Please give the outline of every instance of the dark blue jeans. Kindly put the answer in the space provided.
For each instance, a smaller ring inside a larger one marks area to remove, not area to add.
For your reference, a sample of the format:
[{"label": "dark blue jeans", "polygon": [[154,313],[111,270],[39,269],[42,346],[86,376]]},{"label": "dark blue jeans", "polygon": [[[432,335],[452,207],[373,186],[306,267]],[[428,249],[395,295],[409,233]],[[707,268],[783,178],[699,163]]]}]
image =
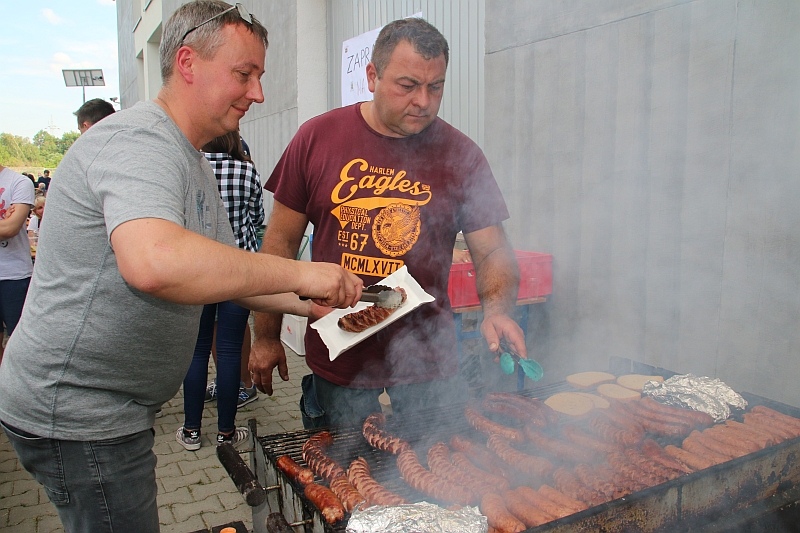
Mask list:
[{"label": "dark blue jeans", "polygon": [[3,428],[14,448],[22,465],[44,488],[51,502],[55,505],[66,533],[158,533],[159,527],[155,470],[157,459],[153,452],[154,434],[152,429],[113,439],[83,442],[58,440],[39,437],[3,424]]},{"label": "dark blue jeans", "polygon": [[[9,336],[12,334],[20,318],[31,278],[25,278],[20,280],[4,280],[0,281],[0,319],[5,326]],[[2,328],[0,325],[0,332]]]},{"label": "dark blue jeans", "polygon": [[188,372],[184,380],[184,402],[185,420],[184,427],[188,429],[200,429],[208,375],[208,363],[212,345],[215,319],[217,323],[216,341],[217,369],[216,385],[217,389],[218,431],[224,433],[234,431],[240,381],[241,354],[245,331],[250,311],[231,302],[227,301],[216,304],[205,305],[202,312],[200,326],[193,358]]},{"label": "dark blue jeans", "polygon": [[[330,426],[360,426],[366,417],[375,412],[382,411],[378,398],[384,389],[355,389],[337,385],[315,374],[303,376],[300,407],[304,428],[309,429]],[[463,402],[468,398],[466,382],[460,374],[446,379],[420,383],[387,387],[386,391],[391,400],[393,414],[403,416],[423,409]]]}]

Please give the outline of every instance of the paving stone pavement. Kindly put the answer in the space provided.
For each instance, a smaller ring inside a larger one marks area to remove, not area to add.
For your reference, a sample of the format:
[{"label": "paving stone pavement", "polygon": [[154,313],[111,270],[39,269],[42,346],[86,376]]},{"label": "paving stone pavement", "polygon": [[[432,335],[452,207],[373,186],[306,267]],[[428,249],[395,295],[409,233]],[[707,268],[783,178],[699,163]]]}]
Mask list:
[{"label": "paving stone pavement", "polygon": [[[159,512],[162,533],[187,533],[240,520],[252,531],[252,518],[250,509],[216,458],[214,442],[216,435],[216,402],[207,403],[203,413],[202,446],[197,452],[186,451],[175,439],[175,433],[183,422],[183,390],[163,406],[161,415],[155,422],[155,441],[154,450],[158,458],[156,470]],[[0,531],[19,533],[64,533],[55,508],[49,501],[42,487],[21,467],[5,434],[0,431]],[[309,372],[304,359],[287,349],[287,358],[290,380],[283,383],[275,372],[274,395],[269,397],[261,393],[257,400],[238,410],[237,425],[245,426],[249,418],[256,418],[259,435],[303,429],[298,406],[301,378]],[[214,377],[212,364],[209,377]]]}]

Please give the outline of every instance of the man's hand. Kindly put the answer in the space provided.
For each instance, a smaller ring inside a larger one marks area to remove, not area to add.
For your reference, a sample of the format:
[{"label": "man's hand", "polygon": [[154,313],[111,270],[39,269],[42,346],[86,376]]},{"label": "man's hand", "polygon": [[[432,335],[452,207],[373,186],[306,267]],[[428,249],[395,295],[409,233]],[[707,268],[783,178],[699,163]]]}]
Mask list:
[{"label": "man's hand", "polygon": [[249,362],[249,369],[254,385],[261,391],[271,396],[273,393],[272,378],[274,369],[277,366],[280,378],[284,381],[289,381],[289,376],[285,351],[281,342],[279,339],[263,339],[252,345]]},{"label": "man's hand", "polygon": [[505,339],[518,354],[523,358],[527,358],[527,351],[523,332],[517,323],[511,318],[503,313],[498,315],[486,316],[482,322],[480,330],[489,347],[490,351],[496,353],[499,358],[500,340]]},{"label": "man's hand", "polygon": [[297,294],[311,298],[317,304],[321,306],[344,308],[353,307],[359,300],[363,287],[363,283],[361,279],[337,265],[331,263],[315,262],[298,262],[299,278],[300,285]]},{"label": "man's hand", "polygon": [[308,315],[309,323],[311,323],[325,316],[333,311],[333,307],[320,306],[313,302],[310,302],[310,307]]},{"label": "man's hand", "polygon": [[467,263],[472,262],[472,258],[470,254],[469,250],[462,250],[453,248],[453,264]]}]

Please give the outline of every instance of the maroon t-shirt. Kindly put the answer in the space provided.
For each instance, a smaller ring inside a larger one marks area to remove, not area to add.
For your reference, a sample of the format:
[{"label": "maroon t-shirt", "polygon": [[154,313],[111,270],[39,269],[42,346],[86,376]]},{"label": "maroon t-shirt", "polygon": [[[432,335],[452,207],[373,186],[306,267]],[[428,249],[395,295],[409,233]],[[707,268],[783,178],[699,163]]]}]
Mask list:
[{"label": "maroon t-shirt", "polygon": [[506,206],[483,153],[472,140],[439,118],[421,133],[408,138],[388,138],[371,129],[361,115],[359,104],[330,111],[303,124],[288,146],[266,184],[279,203],[306,215],[315,226],[311,260],[338,264],[360,276],[366,285],[373,285],[405,264],[409,272],[436,301],[422,306],[341,355],[334,362],[329,361],[328,350],[315,330],[308,328],[305,339],[308,366],[317,374],[335,384],[356,388],[373,388],[430,381],[454,375],[458,369],[455,327],[447,291],[455,234],[471,232],[498,224],[509,217]]}]

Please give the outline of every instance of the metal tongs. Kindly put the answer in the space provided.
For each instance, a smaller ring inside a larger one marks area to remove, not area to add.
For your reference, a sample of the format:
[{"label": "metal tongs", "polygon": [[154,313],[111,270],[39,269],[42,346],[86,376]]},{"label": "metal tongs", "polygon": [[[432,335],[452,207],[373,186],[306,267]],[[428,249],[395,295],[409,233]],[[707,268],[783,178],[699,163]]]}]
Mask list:
[{"label": "metal tongs", "polygon": [[[364,289],[359,301],[369,303],[373,303],[378,307],[389,309],[395,309],[401,306],[403,302],[403,295],[399,292],[394,290],[390,287],[381,285],[374,285]],[[299,296],[300,300],[308,300],[311,298],[304,296]]]},{"label": "metal tongs", "polygon": [[521,358],[517,352],[503,339],[500,342],[500,348],[502,352],[499,363],[502,371],[508,375],[512,374],[514,371],[515,364],[519,366],[527,377],[534,381],[540,380],[543,376],[543,370],[541,366],[536,360]]}]

